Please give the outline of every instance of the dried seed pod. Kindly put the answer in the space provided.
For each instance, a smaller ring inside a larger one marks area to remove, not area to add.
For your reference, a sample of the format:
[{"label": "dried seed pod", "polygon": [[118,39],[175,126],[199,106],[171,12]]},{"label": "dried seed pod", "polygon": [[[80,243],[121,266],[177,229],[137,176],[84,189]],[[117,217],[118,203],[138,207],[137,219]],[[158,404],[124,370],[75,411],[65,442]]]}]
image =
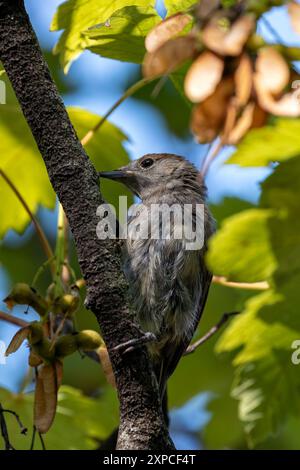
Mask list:
[{"label": "dried seed pod", "polygon": [[58,337],[55,343],[55,356],[61,358],[73,354],[78,348],[77,339],[77,335],[67,334],[68,335],[63,335]]},{"label": "dried seed pod", "polygon": [[281,93],[288,84],[290,79],[290,72],[288,64],[280,53],[273,47],[265,47],[260,49],[258,55],[255,65],[255,81],[257,92],[269,93],[275,96]]},{"label": "dried seed pod", "polygon": [[234,92],[234,82],[232,77],[227,77],[222,80],[216,89],[214,94],[212,95],[203,102],[194,107],[192,114],[191,128],[197,139],[201,143],[205,143],[212,142],[217,136],[223,130],[227,114],[227,111],[229,104]]},{"label": "dried seed pod", "polygon": [[145,42],[145,47],[148,52],[153,52],[156,50],[170,39],[174,37],[183,31],[186,26],[190,23],[192,19],[189,15],[182,13],[178,13],[167,18],[157,25],[150,31],[146,37]]},{"label": "dried seed pod", "polygon": [[201,2],[198,2],[195,6],[195,15],[198,20],[200,20],[200,23],[207,20],[213,13],[215,11],[219,8],[220,4],[220,0],[201,0]]},{"label": "dried seed pod", "polygon": [[171,73],[182,65],[184,62],[193,57],[196,51],[196,38],[192,35],[187,35],[170,40],[153,52],[146,53],[143,65],[143,74],[145,78],[154,78]]},{"label": "dried seed pod", "polygon": [[32,287],[25,283],[16,283],[13,288],[9,295],[4,299],[4,301],[9,309],[13,308],[13,306],[17,304],[20,305],[28,305],[34,308],[36,312],[43,316],[47,313],[48,309],[48,304],[45,299],[38,294]]},{"label": "dried seed pod", "polygon": [[276,100],[270,93],[266,93],[265,90],[261,89],[257,85],[258,99],[259,105],[265,110],[272,114],[276,116],[287,117],[300,117],[300,102],[297,98],[294,93],[288,93],[282,96],[280,99]]},{"label": "dried seed pod", "polygon": [[263,127],[266,123],[268,119],[268,113],[261,108],[258,104],[256,104],[254,109],[253,120],[251,127],[251,129]]},{"label": "dried seed pod", "polygon": [[28,362],[29,366],[32,367],[38,367],[43,362],[42,358],[38,356],[35,352],[31,350],[29,355]]},{"label": "dried seed pod", "polygon": [[225,56],[236,56],[240,55],[245,45],[256,25],[255,16],[251,14],[246,14],[237,19],[232,25],[227,25],[218,18],[213,18],[204,29],[202,35],[202,39],[204,43],[209,49],[218,54]]},{"label": "dried seed pod", "polygon": [[236,145],[244,136],[251,127],[253,120],[255,105],[255,103],[249,103],[245,108],[242,113],[240,117],[237,121],[233,129],[229,133],[226,139],[226,144],[231,145]]},{"label": "dried seed pod", "polygon": [[107,349],[105,346],[99,346],[101,347],[97,350],[103,370],[106,378],[108,382],[112,387],[116,388],[115,376],[114,375],[111,363]]},{"label": "dried seed pod", "polygon": [[300,34],[300,6],[296,1],[292,1],[288,3],[288,10],[291,20],[294,31]]},{"label": "dried seed pod", "polygon": [[85,350],[94,350],[101,346],[103,343],[103,341],[101,337],[96,331],[92,330],[84,330],[73,336],[75,336],[76,337],[77,343],[78,348]]},{"label": "dried seed pod", "polygon": [[253,69],[251,60],[248,54],[244,53],[241,57],[237,68],[234,76],[235,86],[235,95],[237,100],[237,104],[242,107],[246,105],[250,98],[252,92],[253,84]]},{"label": "dried seed pod", "polygon": [[46,433],[52,425],[55,416],[57,403],[57,390],[58,392],[56,370],[54,363],[49,365],[42,365],[39,369],[36,381],[34,405],[34,424],[39,433]]},{"label": "dried seed pod", "polygon": [[60,360],[56,360],[54,364],[55,368],[56,375],[57,389],[61,386],[63,378],[63,364]]},{"label": "dried seed pod", "polygon": [[184,88],[186,96],[194,103],[202,102],[214,92],[222,77],[224,69],[224,61],[213,53],[206,51],[201,54],[193,63],[189,69],[185,78]]},{"label": "dried seed pod", "polygon": [[7,356],[15,352],[19,349],[23,342],[28,336],[30,332],[30,330],[29,326],[25,326],[27,327],[20,328],[13,337],[6,350],[5,355],[6,356]]}]

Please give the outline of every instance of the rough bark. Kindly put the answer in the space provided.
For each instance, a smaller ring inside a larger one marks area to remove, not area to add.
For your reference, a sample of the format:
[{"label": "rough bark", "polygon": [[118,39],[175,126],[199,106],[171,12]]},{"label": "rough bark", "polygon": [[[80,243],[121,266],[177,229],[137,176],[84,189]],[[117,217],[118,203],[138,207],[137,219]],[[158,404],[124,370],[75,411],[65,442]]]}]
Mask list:
[{"label": "rough bark", "polygon": [[87,304],[96,316],[109,352],[116,378],[120,405],[120,426],[117,449],[169,450],[173,448],[164,420],[159,401],[157,386],[147,352],[145,348],[123,355],[111,352],[113,347],[138,335],[138,329],[130,322],[126,299],[126,283],[122,273],[120,259],[120,246],[116,240],[99,241],[96,236],[96,226],[100,219],[96,215],[97,207],[103,203],[96,172],[79,141],[71,124],[64,106],[44,60],[22,0],[0,0],[0,57],[45,163],[53,187],[67,215],[74,239],[80,265],[87,287]]}]

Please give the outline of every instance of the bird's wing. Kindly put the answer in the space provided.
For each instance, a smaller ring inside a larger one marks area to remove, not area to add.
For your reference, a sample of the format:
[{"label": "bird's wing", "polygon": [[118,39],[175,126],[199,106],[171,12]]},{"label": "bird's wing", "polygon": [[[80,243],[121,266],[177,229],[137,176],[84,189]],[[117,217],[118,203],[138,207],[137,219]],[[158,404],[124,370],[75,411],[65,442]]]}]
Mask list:
[{"label": "bird's wing", "polygon": [[202,294],[200,298],[193,330],[191,333],[190,337],[186,336],[179,342],[168,342],[162,350],[160,355],[164,360],[154,368],[158,379],[161,396],[164,395],[168,378],[172,375],[180,360],[190,343],[201,318],[207,299],[212,278],[212,274],[208,270],[204,264],[202,257],[201,260],[202,267],[201,271],[202,277],[201,281],[202,289]]}]

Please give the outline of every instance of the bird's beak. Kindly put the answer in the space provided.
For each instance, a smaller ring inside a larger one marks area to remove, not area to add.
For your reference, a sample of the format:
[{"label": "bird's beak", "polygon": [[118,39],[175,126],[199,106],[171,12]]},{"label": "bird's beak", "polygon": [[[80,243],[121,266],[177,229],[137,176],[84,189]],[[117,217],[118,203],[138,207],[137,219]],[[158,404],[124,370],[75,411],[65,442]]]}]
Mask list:
[{"label": "bird's beak", "polygon": [[111,171],[104,172],[100,172],[99,175],[100,177],[110,179],[119,182],[123,184],[135,194],[139,197],[139,190],[138,183],[135,172],[125,167],[119,169]]},{"label": "bird's beak", "polygon": [[115,170],[111,171],[101,172],[99,173],[100,177],[108,179],[117,180],[121,180],[129,176],[127,171],[121,169],[119,170]]}]

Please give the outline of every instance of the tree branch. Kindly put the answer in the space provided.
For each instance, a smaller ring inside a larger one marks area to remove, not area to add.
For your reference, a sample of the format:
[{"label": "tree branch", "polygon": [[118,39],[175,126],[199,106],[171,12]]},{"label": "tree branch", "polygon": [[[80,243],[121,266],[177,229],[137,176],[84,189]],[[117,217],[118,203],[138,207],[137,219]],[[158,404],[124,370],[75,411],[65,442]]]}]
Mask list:
[{"label": "tree branch", "polygon": [[78,139],[44,60],[34,32],[24,7],[23,0],[0,0],[0,57],[45,163],[53,187],[63,207],[70,224],[76,246],[79,263],[87,286],[87,305],[97,317],[111,360],[116,380],[120,405],[120,425],[117,449],[169,450],[174,448],[165,424],[159,400],[158,389],[146,348],[142,347],[123,356],[112,349],[119,344],[139,336],[139,331],[130,321],[126,298],[127,286],[121,270],[120,243],[115,240],[98,241],[96,234],[96,227],[99,221],[96,212],[98,206],[104,202],[100,193],[97,174]]},{"label": "tree branch", "polygon": [[229,313],[224,313],[222,317],[217,324],[212,327],[206,334],[193,343],[189,345],[184,354],[184,356],[194,353],[196,349],[202,345],[213,336],[221,329],[223,325],[225,325],[230,318],[239,314],[241,312],[233,312]]}]

